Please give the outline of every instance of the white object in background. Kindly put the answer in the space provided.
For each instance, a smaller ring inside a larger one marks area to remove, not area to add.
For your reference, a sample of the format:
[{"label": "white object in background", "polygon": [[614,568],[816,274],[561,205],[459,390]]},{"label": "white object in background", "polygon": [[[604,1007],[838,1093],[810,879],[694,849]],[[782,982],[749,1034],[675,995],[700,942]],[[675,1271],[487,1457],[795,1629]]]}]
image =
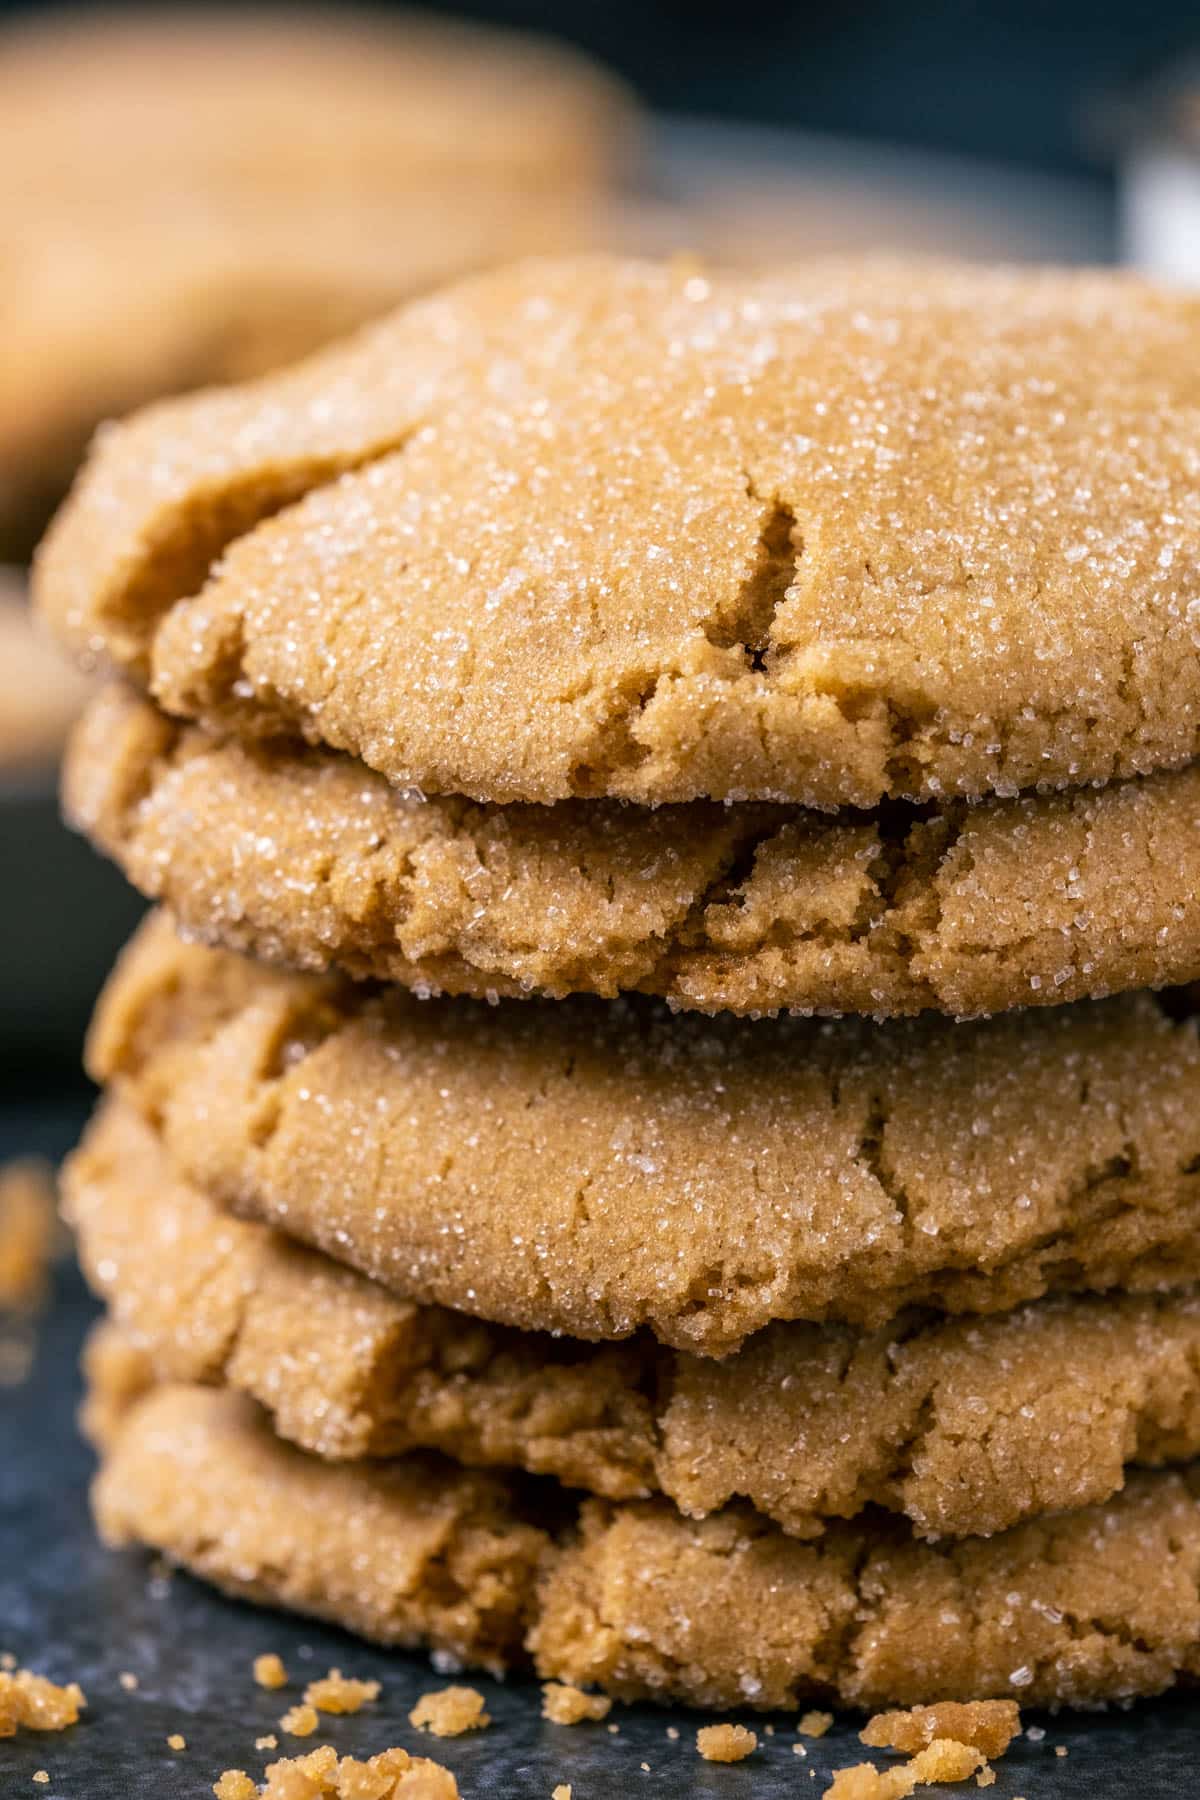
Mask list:
[{"label": "white object in background", "polygon": [[1120,175],[1120,226],[1122,259],[1145,272],[1182,284],[1200,286],[1200,155],[1176,145],[1147,143],[1130,149]]}]

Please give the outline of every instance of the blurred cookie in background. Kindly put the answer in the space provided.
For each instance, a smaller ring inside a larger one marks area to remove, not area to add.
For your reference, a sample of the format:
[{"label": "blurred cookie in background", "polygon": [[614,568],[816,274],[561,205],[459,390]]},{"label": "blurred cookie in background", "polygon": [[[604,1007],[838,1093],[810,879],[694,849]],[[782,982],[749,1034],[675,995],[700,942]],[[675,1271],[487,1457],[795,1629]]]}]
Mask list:
[{"label": "blurred cookie in background", "polygon": [[521,254],[588,246],[613,228],[605,206],[631,156],[636,111],[619,85],[568,50],[537,40],[401,15],[392,21],[333,11],[261,14],[227,10],[195,15],[146,10],[60,15],[0,33],[0,155],[11,175],[0,210],[0,247],[13,278],[0,308],[0,553],[16,560],[30,550],[98,422],[164,393],[251,376],[289,361],[406,297],[474,268]]},{"label": "blurred cookie in background", "polygon": [[26,602],[23,579],[18,571],[0,568],[0,782],[19,777],[36,779],[40,772],[54,769],[69,729],[91,689],[87,678],[78,672],[35,621]]}]

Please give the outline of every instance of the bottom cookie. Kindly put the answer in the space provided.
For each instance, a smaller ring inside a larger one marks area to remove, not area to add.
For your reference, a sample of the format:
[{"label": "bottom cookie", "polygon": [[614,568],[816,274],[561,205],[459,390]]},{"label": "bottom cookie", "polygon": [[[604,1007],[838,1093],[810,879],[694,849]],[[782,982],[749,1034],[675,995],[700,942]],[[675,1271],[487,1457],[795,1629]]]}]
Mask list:
[{"label": "bottom cookie", "polygon": [[931,1547],[879,1514],[832,1527],[817,1544],[796,1540],[741,1508],[689,1522],[663,1501],[585,1502],[576,1526],[540,1517],[548,1492],[464,1473],[445,1461],[412,1457],[383,1466],[332,1466],[278,1441],[254,1404],[227,1392],[167,1386],[134,1403],[116,1432],[93,1493],[98,1525],[109,1544],[146,1543],[232,1593],[332,1620],[379,1642],[432,1648],[493,1670],[531,1660],[542,1678],[596,1684],[619,1697],[774,1711],[816,1697],[865,1706],[1008,1696],[1029,1704],[1093,1704],[1162,1692],[1182,1674],[1200,1674],[1200,1473],[1138,1475],[1119,1497],[1102,1505],[1027,1523],[992,1538]]},{"label": "bottom cookie", "polygon": [[[531,1608],[536,1572],[549,1542],[548,1533],[519,1516],[515,1487],[499,1478],[471,1473],[438,1458],[409,1457],[360,1471],[314,1459],[276,1439],[255,1404],[229,1391],[166,1385],[131,1403],[123,1418],[108,1417],[109,1450],[94,1488],[95,1514],[109,1543],[137,1540],[154,1546],[229,1593],[329,1620],[385,1644],[429,1647],[459,1661],[500,1672],[519,1655]],[[92,1403],[106,1399],[93,1387]]]}]

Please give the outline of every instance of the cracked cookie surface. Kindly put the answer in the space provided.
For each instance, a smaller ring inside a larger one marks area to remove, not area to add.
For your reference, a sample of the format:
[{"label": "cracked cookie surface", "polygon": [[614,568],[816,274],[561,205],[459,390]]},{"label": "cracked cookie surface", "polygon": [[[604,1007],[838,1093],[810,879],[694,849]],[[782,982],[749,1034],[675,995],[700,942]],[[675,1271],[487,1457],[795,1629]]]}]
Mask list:
[{"label": "cracked cookie surface", "polygon": [[107,434],[40,558],[40,600],[62,631],[147,680],[167,710],[251,736],[285,733],[348,752],[398,785],[501,802],[608,796],[647,802],[760,799],[832,808],[1103,781],[1185,763],[1200,751],[1200,508],[1191,471],[1200,437],[1200,302],[1121,275],[842,261],[756,278],[596,259],[521,265],[447,291],[271,381],[154,409]]},{"label": "cracked cookie surface", "polygon": [[949,1321],[914,1313],[874,1333],[793,1323],[770,1326],[722,1363],[656,1347],[645,1340],[602,1347],[499,1327],[407,1301],[265,1228],[231,1218],[175,1174],[152,1129],[125,1105],[108,1103],[64,1171],[65,1206],[89,1280],[110,1306],[109,1342],[94,1348],[118,1386],[122,1345],[146,1358],[146,1379],[227,1385],[261,1402],[282,1437],[331,1460],[358,1460],[432,1447],[468,1465],[516,1466],[616,1500],[664,1492],[689,1516],[703,1516],[742,1496],[794,1536],[820,1537],[828,1521],[876,1505],[904,1514],[922,1538],[992,1533],[1027,1517],[1106,1499],[1124,1484],[1126,1463],[1160,1465],[1200,1454],[1200,1302],[1191,1294],[1045,1300],[990,1319]]},{"label": "cracked cookie surface", "polygon": [[700,1522],[684,1520],[666,1502],[585,1503],[578,1535],[566,1525],[554,1550],[547,1534],[525,1524],[522,1496],[510,1486],[415,1457],[384,1465],[336,1467],[279,1443],[255,1407],[235,1396],[177,1386],[151,1395],[131,1411],[106,1457],[94,1491],[96,1517],[110,1542],[147,1544],[237,1595],[322,1616],[384,1643],[429,1643],[486,1666],[524,1662],[520,1630],[541,1678],[597,1686],[619,1697],[774,1711],[814,1698],[867,1707],[1012,1696],[1023,1704],[1092,1703],[1157,1693],[1200,1671],[1200,1501],[1195,1474],[1141,1474],[1107,1504],[1032,1521],[993,1538],[936,1546],[918,1543],[895,1521],[837,1524],[817,1543],[805,1544],[737,1507]]},{"label": "cracked cookie surface", "polygon": [[403,1294],[517,1326],[595,1339],[627,1337],[643,1326],[674,1346],[719,1357],[775,1318],[840,1319],[875,1326],[916,1302],[954,1311],[996,1311],[1051,1290],[1174,1287],[1200,1273],[1200,1049],[1194,1020],[1174,1021],[1146,995],[958,1024],[929,1013],[917,1021],[753,1021],[674,1014],[647,1000],[502,1003],[420,1001],[400,990],[277,971],[227,953],[183,944],[160,915],[135,938],[108,986],[91,1033],[90,1067],[157,1122],[179,1171],[241,1214],[278,1225]]},{"label": "cracked cookie surface", "polygon": [[191,935],[304,969],[344,968],[354,975],[477,997],[639,990],[695,1010],[912,1013],[927,1007],[964,1015],[1186,981],[1200,975],[1200,764],[1102,788],[942,806],[921,815],[905,804],[838,819],[794,808],[697,802],[654,809],[595,800],[498,807],[401,793],[356,761],[329,751],[222,739],[174,720],[129,690],[113,687],[97,697],[74,739],[64,776],[66,811],[148,896],[166,901]]}]

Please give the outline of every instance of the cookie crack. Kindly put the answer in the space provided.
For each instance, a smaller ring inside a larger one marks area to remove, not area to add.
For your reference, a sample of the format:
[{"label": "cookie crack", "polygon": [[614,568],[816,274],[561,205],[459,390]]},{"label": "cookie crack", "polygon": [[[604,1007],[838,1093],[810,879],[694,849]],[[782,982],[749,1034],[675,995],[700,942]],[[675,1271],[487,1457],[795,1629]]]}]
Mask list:
[{"label": "cookie crack", "polygon": [[232,545],[313,492],[405,449],[420,426],[371,443],[370,448],[303,459],[290,466],[252,472],[223,491],[194,494],[169,510],[156,531],[147,534],[139,562],[109,600],[108,610],[124,629],[134,631],[138,645],[139,674],[145,679],[155,625],[177,604],[201,592]]},{"label": "cookie crack", "polygon": [[[705,629],[706,640],[717,649],[740,649],[751,672],[766,672],[775,616],[796,580],[798,563],[805,550],[794,509],[777,496],[766,502],[761,518],[753,564],[727,613],[721,613]],[[747,477],[746,492],[750,498],[763,501],[752,480]]]},{"label": "cookie crack", "polygon": [[911,1238],[910,1198],[906,1188],[889,1165],[885,1155],[885,1143],[889,1112],[883,1094],[877,1090],[871,1094],[866,1117],[859,1134],[853,1159],[875,1180],[894,1209],[901,1234],[906,1242]]}]

